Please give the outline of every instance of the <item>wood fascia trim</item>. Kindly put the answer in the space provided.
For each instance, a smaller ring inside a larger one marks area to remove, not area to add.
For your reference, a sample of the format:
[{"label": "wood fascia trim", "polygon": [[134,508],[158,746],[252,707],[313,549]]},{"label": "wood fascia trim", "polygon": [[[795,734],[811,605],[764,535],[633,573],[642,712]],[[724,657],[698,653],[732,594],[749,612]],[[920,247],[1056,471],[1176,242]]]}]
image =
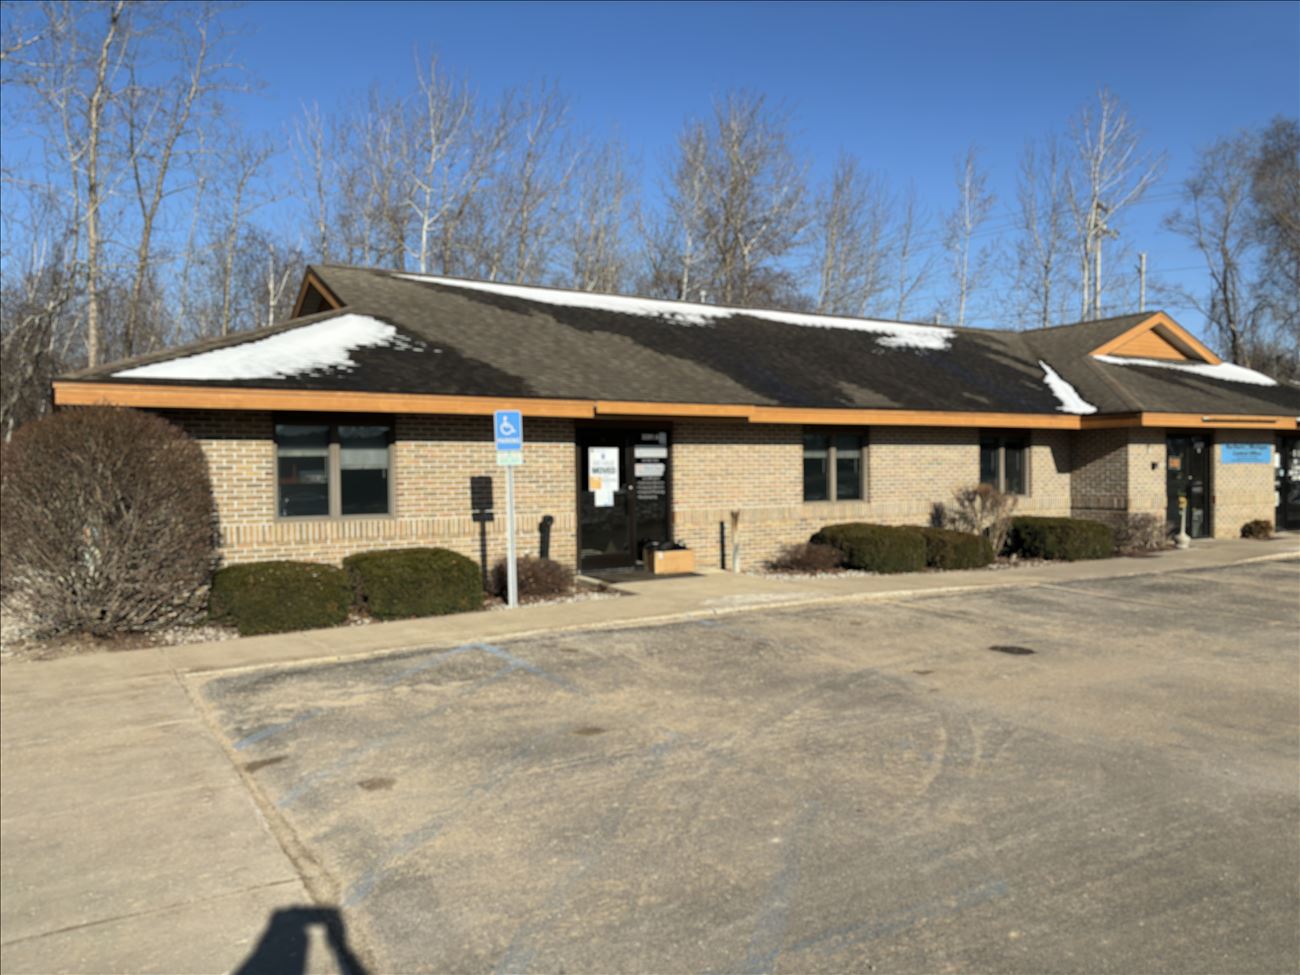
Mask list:
[{"label": "wood fascia trim", "polygon": [[791,424],[860,426],[1044,429],[1061,430],[1171,427],[1213,429],[1271,429],[1292,431],[1300,427],[1300,418],[1285,416],[1143,412],[1126,414],[1092,415],[814,408],[559,399],[230,387],[211,387],[61,380],[52,383],[56,406],[102,405],[162,409],[254,410],[311,412],[402,413],[433,415],[489,415],[497,409],[520,409],[524,416],[543,418],[590,419],[621,417],[734,419],[755,424]]},{"label": "wood fascia trim", "polygon": [[594,403],[596,416],[623,417],[664,417],[730,419],[750,420],[754,406],[729,404],[669,403],[642,401],[619,401],[599,400]]},{"label": "wood fascia trim", "polygon": [[497,409],[520,409],[524,416],[559,418],[589,419],[595,417],[594,402],[577,400],[450,396],[427,394],[246,388],[238,387],[204,387],[55,381],[54,400],[58,406],[104,405],[162,409],[261,410],[315,412],[397,413],[463,415],[489,415]]},{"label": "wood fascia trim", "polygon": [[758,424],[796,423],[805,424],[877,426],[918,426],[968,428],[973,427],[1035,429],[1079,429],[1081,417],[1069,414],[1034,414],[991,412],[927,411],[876,409],[829,409],[761,406],[752,408],[751,422]]}]

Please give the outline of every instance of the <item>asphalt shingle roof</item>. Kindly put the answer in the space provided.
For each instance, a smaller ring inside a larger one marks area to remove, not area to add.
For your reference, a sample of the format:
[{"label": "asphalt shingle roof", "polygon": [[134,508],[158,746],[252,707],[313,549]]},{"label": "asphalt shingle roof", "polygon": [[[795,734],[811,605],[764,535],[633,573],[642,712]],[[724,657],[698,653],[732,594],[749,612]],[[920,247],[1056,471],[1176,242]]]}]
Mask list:
[{"label": "asphalt shingle roof", "polygon": [[[1026,333],[825,319],[820,327],[794,323],[794,316],[743,309],[722,310],[674,303],[634,304],[615,298],[604,307],[589,295],[504,287],[325,264],[311,270],[347,307],[294,320],[281,325],[85,371],[67,378],[79,380],[597,400],[1057,414],[1062,404],[1045,383],[1041,359],[1102,413],[1201,412],[1300,416],[1300,389],[1248,384],[1167,369],[1102,363],[1087,353],[1150,317],[1141,314]],[[247,345],[347,314],[365,316],[393,327],[393,341],[349,351],[352,366],[255,379],[176,379],[123,375],[134,368]]]}]

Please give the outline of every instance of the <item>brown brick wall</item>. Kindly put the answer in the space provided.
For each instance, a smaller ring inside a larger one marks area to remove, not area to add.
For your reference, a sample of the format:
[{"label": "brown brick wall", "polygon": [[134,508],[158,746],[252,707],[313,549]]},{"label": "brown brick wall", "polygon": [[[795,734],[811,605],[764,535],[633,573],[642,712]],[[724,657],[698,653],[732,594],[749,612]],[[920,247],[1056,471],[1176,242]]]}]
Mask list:
[{"label": "brown brick wall", "polygon": [[[1276,445],[1273,433],[1265,431],[1217,431],[1211,462],[1211,491],[1215,500],[1212,527],[1215,538],[1235,538],[1240,536],[1240,529],[1245,522],[1261,518],[1273,524],[1276,512],[1274,463],[1276,459]],[[1270,445],[1270,456],[1273,462],[1266,464],[1222,464],[1222,447],[1223,443],[1266,443]]]},{"label": "brown brick wall", "polygon": [[[696,550],[697,564],[716,567],[720,561],[719,523],[726,524],[730,551],[732,511],[740,510],[739,533],[742,567],[751,567],[773,557],[783,545],[806,540],[825,524],[856,520],[890,524],[927,524],[935,502],[950,502],[955,489],[979,481],[979,432],[972,429],[908,428],[873,428],[868,431],[866,500],[850,502],[803,502],[802,497],[802,427],[699,421],[678,423],[674,429],[673,462],[674,536]],[[1067,431],[1035,431],[1030,440],[1029,494],[1021,499],[1017,510],[1024,513],[1063,515],[1070,511],[1070,443]]]},{"label": "brown brick wall", "polygon": [[[489,564],[504,555],[504,471],[496,466],[489,417],[398,416],[394,452],[394,511],[391,517],[277,520],[272,415],[264,412],[174,412],[165,413],[199,440],[208,457],[222,533],[223,558],[230,563],[285,557],[334,563],[356,551],[424,545],[441,545],[480,559],[480,526],[470,516],[470,477],[492,477],[497,517],[485,530]],[[674,537],[692,546],[702,567],[720,564],[719,523],[726,524],[730,551],[732,511],[738,511],[743,566],[752,567],[772,557],[784,544],[805,540],[824,524],[853,520],[900,524],[926,524],[936,502],[949,502],[955,489],[978,481],[978,430],[876,427],[868,431],[866,499],[858,502],[802,502],[802,427],[719,421],[680,421],[673,426],[671,460]],[[1019,500],[1019,513],[1109,518],[1130,510],[1163,514],[1165,503],[1165,430],[1034,431],[1029,440],[1029,494]],[[550,556],[573,565],[576,558],[574,425],[568,420],[529,420],[525,465],[517,471],[517,529],[521,553],[539,553],[542,516],[552,516]],[[1216,535],[1235,535],[1245,520],[1273,515],[1273,485],[1270,465],[1221,465],[1217,448],[1213,468]],[[1221,436],[1219,441],[1272,440],[1268,433],[1234,433]]]},{"label": "brown brick wall", "polygon": [[1128,429],[1082,431],[1074,434],[1073,443],[1071,499],[1072,514],[1076,517],[1107,518],[1128,510]]},{"label": "brown brick wall", "polygon": [[1129,473],[1127,493],[1128,499],[1128,510],[1133,513],[1145,513],[1164,518],[1167,510],[1166,431],[1162,429],[1140,428],[1128,430],[1127,463]]},{"label": "brown brick wall", "polygon": [[1164,518],[1166,485],[1165,464],[1165,432],[1161,430],[1120,428],[1077,432],[1071,435],[1071,512],[1073,516],[1108,521],[1120,518],[1129,513],[1149,513]]},{"label": "brown brick wall", "polygon": [[[505,473],[495,462],[490,418],[397,416],[393,464],[394,510],[392,516],[339,519],[276,519],[275,449],[271,414],[247,412],[211,413],[173,412],[165,414],[197,438],[207,453],[220,524],[223,561],[228,564],[269,559],[297,559],[338,564],[346,555],[365,550],[435,545],[459,551],[478,560],[483,539],[470,511],[470,479],[474,476],[492,477],[497,518],[484,526],[488,563],[494,562],[505,553]],[[550,555],[569,564],[576,560],[574,497],[576,474],[572,422],[559,420],[530,420],[524,466],[516,470],[517,539],[521,555],[540,551],[540,523],[544,515],[552,516]]]}]

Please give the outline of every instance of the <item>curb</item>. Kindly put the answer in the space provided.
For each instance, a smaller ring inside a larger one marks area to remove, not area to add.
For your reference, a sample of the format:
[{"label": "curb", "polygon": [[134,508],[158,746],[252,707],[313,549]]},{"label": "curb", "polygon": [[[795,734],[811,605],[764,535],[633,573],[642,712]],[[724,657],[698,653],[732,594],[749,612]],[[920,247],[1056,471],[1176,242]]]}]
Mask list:
[{"label": "curb", "polygon": [[[611,621],[547,626],[513,632],[492,638],[497,641],[512,641],[556,634],[637,629],[765,610],[781,610],[826,605],[916,600],[928,596],[943,596],[1060,586],[1070,583],[1034,581],[894,590],[883,592],[829,594],[700,609]],[[445,648],[472,641],[440,642],[435,639],[349,654],[330,654],[287,661],[270,661],[229,666],[203,666],[188,668],[172,664],[171,669],[180,678],[205,678],[271,669],[289,670],[326,664],[373,660],[386,656]],[[1252,564],[1300,560],[1300,553],[1282,551],[1210,566],[1197,566],[1168,570],[1153,569],[1074,582],[1092,582],[1207,571]]]}]

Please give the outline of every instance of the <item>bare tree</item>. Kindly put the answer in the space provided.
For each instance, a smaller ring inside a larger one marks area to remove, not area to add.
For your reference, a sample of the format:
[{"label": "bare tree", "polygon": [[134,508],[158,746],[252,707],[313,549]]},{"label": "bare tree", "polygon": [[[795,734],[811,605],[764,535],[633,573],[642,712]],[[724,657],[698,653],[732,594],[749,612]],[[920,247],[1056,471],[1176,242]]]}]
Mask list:
[{"label": "bare tree", "polygon": [[1300,120],[1279,118],[1268,125],[1259,136],[1255,158],[1252,165],[1250,192],[1254,211],[1255,235],[1261,246],[1259,289],[1266,325],[1274,333],[1269,340],[1270,350],[1260,350],[1278,373],[1300,378]]},{"label": "bare tree", "polygon": [[957,161],[956,169],[957,205],[947,219],[945,241],[951,269],[956,326],[964,326],[971,297],[984,283],[988,260],[987,250],[978,250],[973,240],[992,211],[996,197],[987,189],[987,174],[978,167],[978,150],[973,145]]},{"label": "bare tree", "polygon": [[1064,271],[1069,245],[1069,205],[1066,176],[1057,138],[1049,135],[1040,147],[1033,142],[1027,143],[1021,158],[1017,187],[1016,238],[1014,245],[1016,259],[1015,294],[1022,307],[1023,319],[1042,329],[1063,317],[1066,287]]},{"label": "bare tree", "polygon": [[786,115],[769,109],[762,95],[732,93],[716,103],[710,124],[689,122],[679,140],[667,194],[677,240],[678,296],[733,304],[803,305],[797,282],[785,263],[803,241],[808,221],[804,167],[793,152]]},{"label": "bare tree", "polygon": [[853,158],[842,154],[837,161],[829,182],[815,201],[812,229],[816,260],[817,288],[817,310],[825,313],[858,316],[865,314],[891,286],[888,262],[892,245],[893,202],[880,178],[862,172]]},{"label": "bare tree", "polygon": [[1096,105],[1083,105],[1073,120],[1072,129],[1076,158],[1070,185],[1071,206],[1076,228],[1080,276],[1081,314],[1082,318],[1100,318],[1103,306],[1103,251],[1105,242],[1118,236],[1117,223],[1123,211],[1138,201],[1159,178],[1164,166],[1164,156],[1147,153],[1142,149],[1141,136],[1117,97],[1104,87],[1098,92]]},{"label": "bare tree", "polygon": [[[23,39],[6,45],[6,82],[22,90],[23,124],[30,125],[59,171],[48,173],[48,185],[67,197],[69,219],[75,227],[72,273],[80,279],[84,314],[83,348],[88,362],[95,365],[101,357],[103,280],[106,261],[107,209],[117,187],[115,162],[121,157],[121,146],[114,143],[114,113],[124,96],[122,64],[132,55],[135,38],[134,11],[124,0],[99,1],[91,3],[54,2],[6,7],[13,35]],[[29,14],[41,21],[38,27],[23,24]]]},{"label": "bare tree", "polygon": [[311,238],[317,259],[326,263],[332,259],[332,214],[330,206],[330,189],[336,183],[335,164],[327,133],[327,125],[318,105],[314,104],[305,108],[302,115],[295,124],[291,142],[298,175],[297,181],[300,191],[307,194],[303,199],[307,206],[311,227]]},{"label": "bare tree", "polygon": [[1209,295],[1187,294],[1218,335],[1234,363],[1249,365],[1249,340],[1258,325],[1259,308],[1248,294],[1245,263],[1252,247],[1255,224],[1250,191],[1255,139],[1245,133],[1234,137],[1221,139],[1200,153],[1197,168],[1184,185],[1184,206],[1166,218],[1165,226],[1192,242],[1205,260],[1210,279]]},{"label": "bare tree", "polygon": [[[213,252],[217,257],[219,302],[216,315],[216,333],[224,336],[238,329],[235,316],[236,294],[236,267],[241,237],[247,226],[249,214],[269,201],[265,197],[255,198],[250,191],[275,151],[270,143],[255,141],[236,135],[222,153],[222,168],[228,175],[224,204],[226,215],[224,221],[214,219],[213,225],[219,235],[214,241]],[[247,325],[257,323],[254,317]]]},{"label": "bare tree", "polygon": [[588,152],[571,185],[571,202],[568,215],[569,228],[564,244],[568,270],[564,284],[585,291],[614,292],[621,290],[627,280],[629,260],[627,233],[630,211],[634,205],[632,181],[628,173],[623,146],[615,140]]},{"label": "bare tree", "polygon": [[455,165],[449,168],[439,191],[439,216],[436,232],[437,271],[444,274],[459,275],[475,273],[482,264],[482,258],[488,251],[488,207],[484,200],[492,175],[502,158],[510,135],[516,124],[517,110],[513,93],[508,93],[493,105],[480,107]]},{"label": "bare tree", "polygon": [[514,99],[513,120],[504,143],[501,159],[489,184],[480,193],[478,244],[480,273],[488,279],[541,284],[551,270],[560,231],[562,207],[579,159],[566,140],[567,102],[555,85],[543,86]]},{"label": "bare tree", "polygon": [[94,62],[92,83],[85,101],[83,141],[77,149],[70,151],[70,158],[80,157],[84,151],[85,164],[82,174],[85,187],[85,275],[87,286],[87,326],[86,353],[88,365],[93,367],[98,363],[101,342],[100,305],[101,258],[103,245],[101,215],[106,191],[101,172],[101,166],[105,140],[105,116],[109,101],[114,97],[109,76],[116,54],[125,47],[119,43],[125,0],[116,0],[106,7],[105,20]]},{"label": "bare tree", "polygon": [[[438,225],[446,220],[470,185],[481,181],[484,171],[472,151],[474,112],[473,99],[466,85],[457,86],[441,75],[436,58],[430,61],[428,73],[418,72],[419,97],[413,122],[418,128],[416,152],[420,164],[414,177],[414,190],[410,203],[416,219],[418,247],[414,255],[417,269],[422,273],[430,270]],[[469,164],[461,158],[469,154]]]},{"label": "bare tree", "polygon": [[933,268],[932,258],[918,259],[917,252],[919,239],[925,232],[925,221],[920,211],[915,188],[911,187],[903,197],[894,239],[895,279],[895,290],[896,302],[894,315],[897,320],[906,320],[909,308],[916,295],[926,284]]},{"label": "bare tree", "polygon": [[7,442],[18,426],[45,414],[49,406],[49,382],[66,365],[66,342],[60,332],[61,325],[67,325],[64,313],[73,301],[75,278],[67,266],[69,248],[65,242],[41,240],[34,235],[25,270],[8,278],[0,292],[0,438]]},{"label": "bare tree", "polygon": [[[178,191],[172,162],[194,134],[190,128],[203,99],[217,88],[225,65],[211,58],[215,23],[219,8],[207,5],[178,17],[163,17],[160,12],[154,29],[172,36],[169,48],[175,51],[177,74],[149,85],[142,81],[140,67],[134,58],[124,67],[129,77],[128,93],[124,100],[124,124],[127,140],[127,157],[139,220],[131,293],[122,327],[121,353],[127,356],[146,350],[138,337],[146,281],[156,272],[153,263],[154,233],[164,198]],[[158,74],[157,65],[150,65],[152,74]]]}]

